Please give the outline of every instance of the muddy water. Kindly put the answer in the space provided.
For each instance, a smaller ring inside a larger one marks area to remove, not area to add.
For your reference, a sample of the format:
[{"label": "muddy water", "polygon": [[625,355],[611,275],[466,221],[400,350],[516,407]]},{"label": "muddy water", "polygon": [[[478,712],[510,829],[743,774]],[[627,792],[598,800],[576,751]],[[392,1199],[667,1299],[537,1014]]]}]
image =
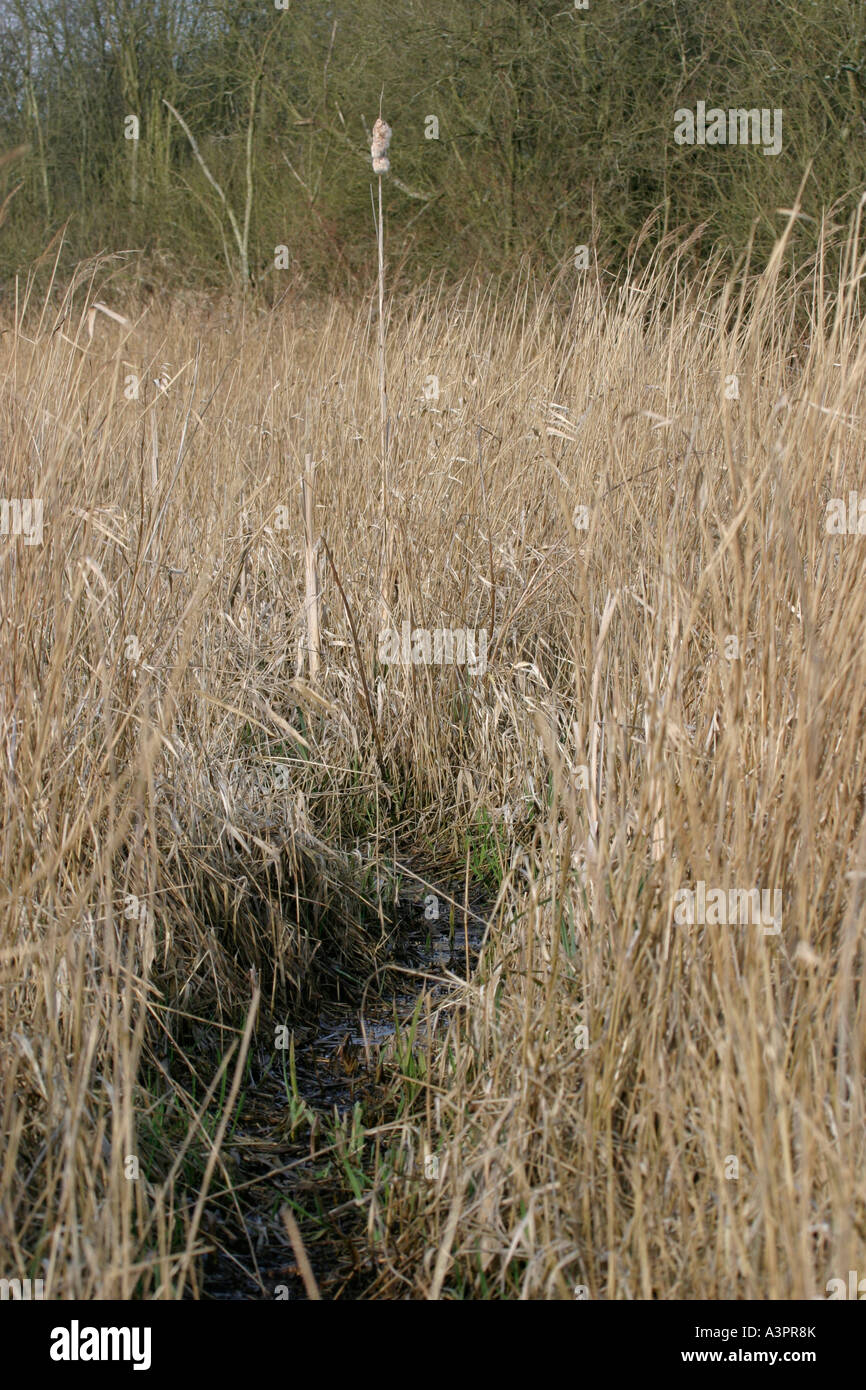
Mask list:
[{"label": "muddy water", "polygon": [[[366,1126],[387,1122],[388,1060],[397,1028],[408,1024],[424,990],[439,1000],[474,968],[486,923],[481,904],[470,900],[469,913],[443,911],[436,922],[427,919],[421,890],[400,902],[391,960],[378,990],[369,987],[360,1004],[323,1007],[314,1023],[294,1028],[295,1083],[291,1081],[288,1053],[262,1049],[253,1057],[238,1124],[225,1146],[225,1160],[237,1198],[217,1195],[218,1181],[203,1224],[203,1236],[213,1250],[204,1259],[198,1297],[211,1300],[305,1299],[307,1294],[279,1211],[289,1201],[296,1215],[322,1299],[363,1298],[375,1272],[366,1238],[364,1209],[355,1201],[333,1145],[335,1112],[348,1127],[354,1114]],[[440,887],[444,898],[463,899],[455,885]]]}]

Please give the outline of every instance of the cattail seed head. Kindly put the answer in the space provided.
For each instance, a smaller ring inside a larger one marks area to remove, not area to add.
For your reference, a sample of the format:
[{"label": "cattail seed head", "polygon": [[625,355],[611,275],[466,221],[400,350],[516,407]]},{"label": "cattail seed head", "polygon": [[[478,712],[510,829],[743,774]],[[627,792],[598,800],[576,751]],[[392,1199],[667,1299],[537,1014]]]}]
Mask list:
[{"label": "cattail seed head", "polygon": [[387,173],[391,167],[386,154],[391,138],[392,132],[390,127],[380,116],[373,125],[372,135],[371,152],[373,160],[373,170],[377,173]]}]

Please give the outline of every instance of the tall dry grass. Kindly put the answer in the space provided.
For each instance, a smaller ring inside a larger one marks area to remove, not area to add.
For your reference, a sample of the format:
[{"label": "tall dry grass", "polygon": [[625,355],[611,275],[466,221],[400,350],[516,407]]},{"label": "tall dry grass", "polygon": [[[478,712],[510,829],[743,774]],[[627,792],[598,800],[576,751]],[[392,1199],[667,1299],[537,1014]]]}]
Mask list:
[{"label": "tall dry grass", "polygon": [[[282,306],[267,314],[194,302],[133,312],[100,262],[39,305],[23,289],[0,343],[5,496],[44,499],[45,544],[2,539],[2,1074],[4,1153],[0,1229],[6,1274],[44,1274],[52,1297],[170,1297],[196,1290],[207,1190],[224,1161],[190,1086],[201,1019],[222,1027],[228,1078],[237,1078],[249,1032],[374,969],[382,936],[353,901],[350,848],[369,840],[370,855],[486,870],[499,889],[477,977],[440,1003],[393,1141],[364,1200],[380,1269],[377,1297],[612,1297],[809,1297],[863,1259],[864,1187],[862,946],[864,663],[863,539],[826,533],[827,501],[858,489],[864,466],[859,227],[838,281],[822,261],[789,275],[780,253],[761,280],[686,282],[677,253],[663,248],[644,277],[607,290],[580,272],[550,284],[424,292],[391,306],[389,326],[389,505],[401,619],[417,627],[490,629],[487,672],[377,662],[381,509],[376,329],[366,311],[337,303]],[[322,671],[315,691],[303,679],[304,531],[298,487],[307,436],[317,465],[317,524],[334,562],[323,574]],[[676,891],[701,880],[712,887],[781,891],[782,929],[674,923]],[[125,1176],[156,1108],[169,1106],[180,1127],[138,1182]],[[179,1184],[183,1155],[195,1141],[209,1156],[196,1204]],[[438,1179],[401,1179],[399,1158],[411,1152],[438,1156]],[[85,317],[94,297],[130,315],[129,328],[101,320],[88,342]]]}]

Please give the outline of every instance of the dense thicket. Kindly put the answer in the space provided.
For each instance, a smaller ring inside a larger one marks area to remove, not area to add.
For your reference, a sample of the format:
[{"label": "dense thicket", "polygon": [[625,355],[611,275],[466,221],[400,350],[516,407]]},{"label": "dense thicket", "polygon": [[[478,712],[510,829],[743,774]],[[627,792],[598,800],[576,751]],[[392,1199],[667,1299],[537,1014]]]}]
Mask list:
[{"label": "dense thicket", "polygon": [[[588,0],[584,10],[565,0],[362,0],[0,0],[0,151],[30,148],[0,169],[0,205],[6,198],[0,268],[5,276],[33,260],[65,228],[61,254],[70,260],[106,249],[139,249],[155,277],[212,284],[246,279],[277,293],[288,275],[350,289],[367,282],[372,254],[367,129],[378,112],[381,92],[394,134],[388,196],[392,263],[414,279],[432,269],[456,272],[477,264],[506,270],[528,252],[552,266],[586,243],[605,264],[620,263],[646,217],[657,210],[656,233],[705,227],[696,252],[720,240],[737,253],[755,228],[757,254],[765,252],[807,172],[803,208],[813,218],[840,199],[855,202],[866,184],[866,9],[860,0],[665,0]],[[756,147],[678,145],[673,112],[700,102],[723,107],[782,109],[784,145],[775,158]],[[815,237],[815,223],[802,221],[800,242]]]}]

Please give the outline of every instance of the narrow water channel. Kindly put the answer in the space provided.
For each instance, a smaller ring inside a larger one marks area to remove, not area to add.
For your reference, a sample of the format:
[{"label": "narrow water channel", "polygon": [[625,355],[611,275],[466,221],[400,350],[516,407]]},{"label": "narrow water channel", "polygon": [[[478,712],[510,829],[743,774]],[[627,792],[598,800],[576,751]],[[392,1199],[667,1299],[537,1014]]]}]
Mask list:
[{"label": "narrow water channel", "polygon": [[[376,988],[369,986],[360,1003],[323,1005],[315,1021],[293,1028],[290,1050],[258,1047],[251,1061],[239,1118],[223,1154],[236,1195],[211,1194],[202,1233],[213,1249],[205,1258],[198,1297],[208,1300],[304,1299],[308,1297],[280,1211],[288,1202],[297,1216],[308,1256],[322,1299],[362,1298],[376,1271],[365,1237],[365,1212],[351,1194],[334,1145],[334,1125],[342,1120],[342,1134],[358,1137],[364,1123],[388,1122],[388,1060],[398,1030],[405,1032],[423,992],[438,1002],[475,968],[487,920],[478,900],[429,920],[429,895],[422,890],[401,894],[391,956]],[[463,893],[454,885],[440,885],[442,901],[462,901]],[[416,1046],[424,1043],[423,1022],[416,1035]]]}]

